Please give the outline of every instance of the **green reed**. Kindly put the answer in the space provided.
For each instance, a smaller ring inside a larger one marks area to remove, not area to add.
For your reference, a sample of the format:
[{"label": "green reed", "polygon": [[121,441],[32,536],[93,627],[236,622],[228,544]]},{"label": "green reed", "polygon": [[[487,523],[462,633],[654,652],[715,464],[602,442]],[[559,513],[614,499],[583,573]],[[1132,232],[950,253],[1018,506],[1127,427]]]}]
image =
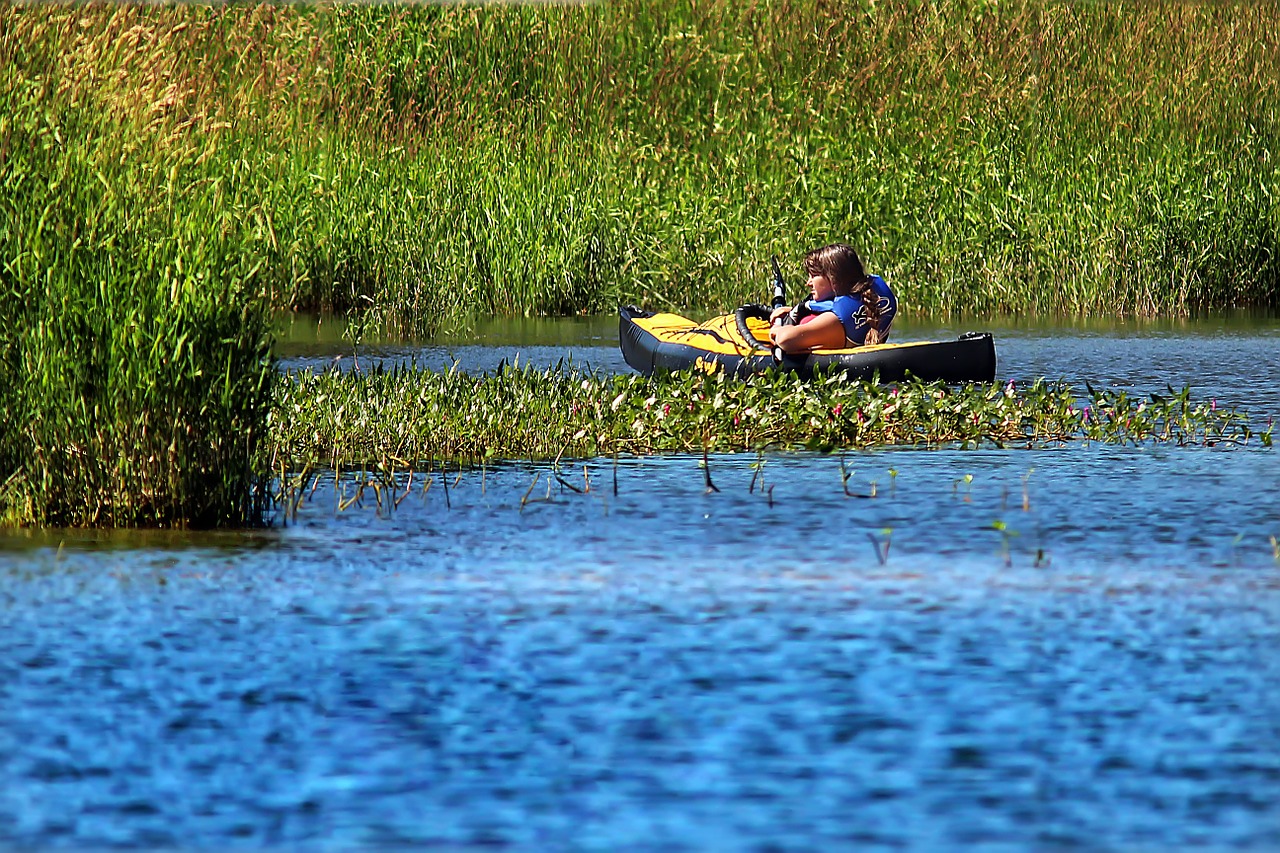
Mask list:
[{"label": "green reed", "polygon": [[785,374],[767,374],[746,382],[715,375],[687,373],[657,377],[585,375],[574,371],[506,366],[483,376],[405,368],[359,372],[298,372],[281,378],[269,428],[274,467],[289,470],[375,466],[383,470],[404,469],[442,460],[476,463],[492,458],[544,460],[668,452],[740,451],[806,448],[828,451],[875,446],[990,445],[1038,447],[1071,441],[1197,444],[1272,444],[1272,426],[1257,433],[1245,413],[1192,398],[1188,390],[1135,398],[1124,392],[1090,389],[1084,392],[1058,383],[1038,382],[1024,389],[999,384],[952,387],[935,383],[909,382],[894,386],[844,382],[840,376],[807,383]]},{"label": "green reed", "polygon": [[[1277,8],[1272,4],[1124,4],[897,0],[885,3],[791,0],[763,5],[671,2],[566,6],[402,7],[142,6],[0,5],[0,382],[0,510],[6,519],[42,523],[240,523],[257,515],[265,460],[259,446],[273,393],[264,318],[268,309],[361,307],[392,332],[428,333],[472,315],[604,312],[626,302],[709,311],[761,298],[768,255],[780,254],[793,281],[802,250],[835,239],[851,240],[898,287],[905,311],[1169,314],[1240,305],[1275,306],[1280,296]],[[615,423],[608,433],[551,419],[548,436],[527,436],[529,420],[509,419],[513,439],[493,444],[452,413],[413,452],[468,456],[501,446],[515,455],[686,447],[917,440],[911,435],[863,433],[842,417],[801,438],[779,412],[748,424],[670,433],[649,409]],[[922,433],[944,441],[991,437],[987,428],[929,422]],[[1062,434],[1108,428],[1083,421]]]},{"label": "green reed", "polygon": [[847,238],[897,284],[908,310],[1155,314],[1276,303],[1280,288],[1277,140],[1277,11],[1273,5],[929,2],[688,4],[462,8],[4,7],[5,96],[18,122],[38,113],[82,123],[67,133],[123,135],[135,141],[121,159],[98,165],[129,196],[150,191],[138,170],[169,172],[177,150],[199,149],[180,181],[218,183],[221,196],[176,194],[172,202],[182,215],[211,223],[229,211],[228,238],[258,256],[277,303],[300,307],[348,307],[367,297],[392,330],[427,332],[468,312],[563,313],[609,310],[621,301],[702,309],[729,307],[763,292],[768,255],[794,259],[809,245]]},{"label": "green reed", "polygon": [[230,213],[208,204],[205,219],[190,218],[177,200],[220,192],[217,185],[181,179],[182,169],[198,158],[197,150],[172,155],[169,172],[119,156],[129,139],[98,139],[82,135],[74,117],[28,116],[0,118],[4,140],[0,290],[0,360],[6,380],[0,390],[5,417],[0,424],[0,523],[52,525],[238,525],[258,521],[266,502],[260,452],[274,378],[268,308],[257,281],[262,262],[220,228]]}]

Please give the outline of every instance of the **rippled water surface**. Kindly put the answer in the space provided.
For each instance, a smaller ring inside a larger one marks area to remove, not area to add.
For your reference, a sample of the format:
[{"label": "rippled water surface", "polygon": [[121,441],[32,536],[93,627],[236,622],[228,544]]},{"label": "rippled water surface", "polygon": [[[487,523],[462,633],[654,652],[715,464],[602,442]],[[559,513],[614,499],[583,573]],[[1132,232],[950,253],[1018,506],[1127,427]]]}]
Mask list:
[{"label": "rippled water surface", "polygon": [[[790,454],[713,456],[705,473],[694,457],[578,461],[560,468],[518,464],[399,482],[397,494],[335,511],[355,485],[323,477],[295,520],[260,533],[8,534],[0,549],[0,846],[515,846],[539,849],[940,849],[1275,849],[1280,846],[1280,526],[1280,463],[1274,449],[1083,446],[1048,450],[892,450],[834,456]],[[1000,337],[1001,378],[1065,377],[1139,389],[1186,385],[1264,417],[1280,413],[1274,382],[1276,328],[1176,331],[1123,336],[1009,331]],[[602,343],[574,345],[598,370],[618,369],[605,331]],[[479,369],[507,346],[465,351]]]}]

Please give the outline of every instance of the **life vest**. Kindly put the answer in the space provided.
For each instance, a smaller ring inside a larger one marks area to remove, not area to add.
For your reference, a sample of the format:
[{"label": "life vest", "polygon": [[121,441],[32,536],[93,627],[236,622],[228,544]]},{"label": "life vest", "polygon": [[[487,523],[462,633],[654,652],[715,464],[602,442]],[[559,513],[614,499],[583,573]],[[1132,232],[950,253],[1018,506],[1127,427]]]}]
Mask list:
[{"label": "life vest", "polygon": [[[837,296],[833,300],[817,301],[811,300],[805,304],[813,314],[805,320],[825,312],[834,312],[844,327],[846,339],[850,345],[857,346],[864,344],[871,325],[866,312],[866,305],[860,296]],[[891,324],[896,314],[898,305],[896,296],[885,280],[881,276],[871,275],[872,290],[879,300],[880,316],[877,324],[881,342],[887,340]]]}]

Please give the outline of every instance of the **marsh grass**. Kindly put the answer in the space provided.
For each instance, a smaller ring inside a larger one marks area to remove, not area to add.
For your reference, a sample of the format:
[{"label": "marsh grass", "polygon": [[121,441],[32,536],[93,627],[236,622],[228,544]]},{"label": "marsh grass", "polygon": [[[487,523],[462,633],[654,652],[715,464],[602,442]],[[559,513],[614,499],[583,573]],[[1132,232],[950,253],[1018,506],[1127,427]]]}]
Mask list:
[{"label": "marsh grass", "polygon": [[[851,239],[899,291],[905,311],[1173,314],[1236,305],[1275,306],[1280,296],[1277,7],[1273,4],[890,2],[671,3],[481,7],[0,4],[0,404],[0,507],[10,522],[120,524],[244,523],[255,517],[270,460],[258,457],[269,403],[306,405],[305,380],[272,391],[263,317],[269,308],[368,309],[369,321],[395,333],[429,334],[478,314],[555,314],[610,311],[621,302],[712,311],[760,298],[770,254],[794,260],[812,244]],[[799,407],[800,393],[731,428],[712,417],[671,430],[650,410],[632,411],[636,387],[594,422],[598,390],[566,391],[569,410],[543,405],[498,381],[483,394],[516,394],[525,408],[492,435],[467,412],[497,406],[454,390],[457,412],[415,410],[413,399],[353,401],[309,447],[298,434],[272,440],[296,458],[407,453],[459,457],[767,445],[918,441],[901,416],[873,429]],[[374,425],[366,438],[343,431],[361,406],[415,426],[399,441]],[[990,426],[947,425],[939,408],[921,428],[941,441],[997,436]],[[464,380],[415,378],[424,401]],[[813,416],[824,425],[802,436],[779,414]],[[525,377],[551,396],[559,379]],[[1064,435],[1108,427],[1058,424]]]},{"label": "marsh grass", "polygon": [[217,229],[259,259],[276,302],[296,307],[344,309],[368,296],[389,331],[424,333],[467,312],[554,314],[608,310],[621,302],[705,309],[731,307],[763,290],[769,254],[794,259],[812,244],[850,239],[897,285],[908,310],[1154,314],[1276,303],[1280,290],[1277,142],[1280,15],[1273,4],[896,2],[872,4],[813,1],[756,6],[725,2],[471,7],[153,7],[9,5],[0,10],[6,141],[19,123],[43,122],[66,139],[124,138],[120,157],[96,158],[75,180],[107,179],[125,199],[142,199],[154,189],[148,173],[166,174],[175,213]]},{"label": "marsh grass", "polygon": [[206,218],[190,218],[176,199],[221,193],[217,182],[184,183],[178,176],[200,158],[196,148],[172,153],[168,172],[122,154],[130,140],[83,137],[72,118],[57,122],[30,114],[0,118],[4,136],[0,289],[0,356],[5,378],[0,391],[5,416],[0,426],[0,515],[6,523],[53,525],[242,525],[256,522],[268,498],[261,486],[259,453],[273,386],[269,309],[259,281],[263,263],[220,227],[231,213],[209,204]]}]

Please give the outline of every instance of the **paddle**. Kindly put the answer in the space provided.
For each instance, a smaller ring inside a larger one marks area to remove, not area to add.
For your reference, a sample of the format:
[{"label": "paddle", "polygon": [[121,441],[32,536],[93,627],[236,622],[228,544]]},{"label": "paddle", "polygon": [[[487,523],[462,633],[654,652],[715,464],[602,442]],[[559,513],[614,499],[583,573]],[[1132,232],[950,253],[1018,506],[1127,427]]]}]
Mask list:
[{"label": "paddle", "polygon": [[[751,349],[769,351],[776,363],[781,363],[785,355],[781,349],[760,341],[753,335],[747,323],[747,318],[756,318],[768,321],[772,312],[770,308],[760,305],[744,305],[735,312],[736,325],[740,336]],[[773,275],[773,288],[772,309],[786,306],[786,285],[776,255],[772,255],[771,260]],[[794,314],[779,318],[778,323],[796,322],[795,311]]]},{"label": "paddle", "polygon": [[784,307],[787,304],[785,295],[786,285],[781,272],[776,255],[771,256],[771,261],[774,278],[773,283],[773,295],[772,308]]}]

